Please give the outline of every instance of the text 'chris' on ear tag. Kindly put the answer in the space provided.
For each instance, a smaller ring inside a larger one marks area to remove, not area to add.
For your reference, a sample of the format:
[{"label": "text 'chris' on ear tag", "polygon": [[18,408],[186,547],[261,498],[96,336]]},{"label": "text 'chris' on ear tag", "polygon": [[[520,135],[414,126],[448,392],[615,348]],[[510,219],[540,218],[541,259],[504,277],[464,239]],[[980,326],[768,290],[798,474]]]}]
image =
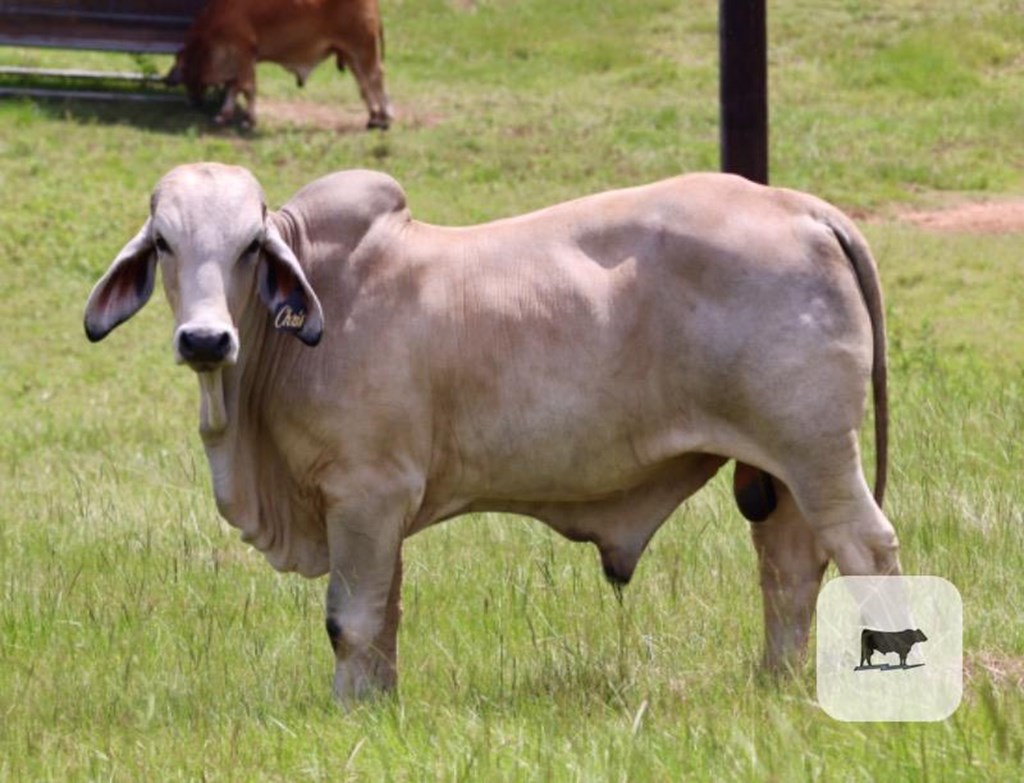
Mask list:
[{"label": "text 'chris' on ear tag", "polygon": [[283,302],[276,307],[274,314],[274,325],[277,330],[292,332],[299,332],[303,327],[307,318],[302,295],[296,291]]}]

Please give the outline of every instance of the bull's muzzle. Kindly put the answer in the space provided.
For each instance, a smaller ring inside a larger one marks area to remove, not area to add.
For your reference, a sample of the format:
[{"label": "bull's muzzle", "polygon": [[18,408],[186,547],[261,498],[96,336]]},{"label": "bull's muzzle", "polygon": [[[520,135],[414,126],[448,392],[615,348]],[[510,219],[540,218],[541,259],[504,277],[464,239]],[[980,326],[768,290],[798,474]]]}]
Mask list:
[{"label": "bull's muzzle", "polygon": [[175,351],[180,360],[199,372],[210,371],[226,364],[234,364],[237,358],[238,348],[238,341],[232,330],[208,326],[182,326],[177,332],[175,339]]}]

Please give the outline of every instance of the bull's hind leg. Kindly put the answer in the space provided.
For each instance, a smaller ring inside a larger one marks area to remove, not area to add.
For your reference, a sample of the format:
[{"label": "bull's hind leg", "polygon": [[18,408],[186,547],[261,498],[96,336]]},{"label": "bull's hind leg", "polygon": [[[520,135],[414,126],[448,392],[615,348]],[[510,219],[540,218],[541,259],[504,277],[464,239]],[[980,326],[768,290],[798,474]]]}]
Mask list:
[{"label": "bull's hind leg", "polygon": [[843,576],[899,575],[898,542],[894,528],[874,500],[862,474],[857,449],[854,445],[850,458],[840,461],[835,457],[809,461],[809,465],[791,485],[796,502],[813,529],[819,545],[836,564]]},{"label": "bull's hind leg", "polygon": [[[894,529],[871,495],[862,472],[855,434],[851,434],[812,454],[804,453],[801,462],[788,475],[790,490],[797,506],[813,532],[816,544],[836,564],[842,576],[878,576],[899,575],[898,542]],[[866,625],[872,626],[882,617],[905,614],[908,610],[906,601],[897,598],[891,602],[868,585],[854,583],[846,585],[852,590]]]},{"label": "bull's hind leg", "polygon": [[813,530],[801,513],[788,489],[779,480],[774,480],[775,507],[765,519],[751,524],[753,544],[758,555],[765,627],[764,667],[770,671],[781,671],[798,666],[805,656],[811,622],[821,581],[828,559],[826,554],[817,543]]},{"label": "bull's hind leg", "polygon": [[753,525],[754,542],[760,556],[762,588],[765,602],[766,640],[765,662],[769,668],[779,668],[799,659],[805,649],[822,574],[829,558],[834,561],[842,575],[899,575],[898,545],[894,529],[873,499],[863,476],[855,431],[842,436],[822,441],[817,448],[801,448],[785,467],[785,483],[776,479],[777,507],[767,521]]}]

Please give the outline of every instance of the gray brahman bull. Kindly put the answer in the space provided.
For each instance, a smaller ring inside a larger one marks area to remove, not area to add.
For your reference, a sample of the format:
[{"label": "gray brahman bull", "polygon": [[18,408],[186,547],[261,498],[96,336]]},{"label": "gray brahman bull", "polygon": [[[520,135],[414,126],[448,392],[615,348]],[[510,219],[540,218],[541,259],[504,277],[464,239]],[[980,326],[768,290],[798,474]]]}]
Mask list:
[{"label": "gray brahman bull", "polygon": [[[830,557],[845,575],[899,574],[896,535],[879,507],[886,464],[885,339],[877,270],[860,233],[839,210],[807,194],[763,187],[728,175],[697,174],[584,198],[518,217],[470,227],[439,227],[412,219],[401,187],[387,175],[368,171],[336,172],[305,187],[277,212],[268,211],[261,188],[249,171],[217,163],[175,168],[156,185],[149,218],[93,289],[84,316],[88,337],[97,342],[148,301],[159,265],[175,320],[174,355],[198,374],[201,429],[220,513],[276,567],[312,577],[329,573],[325,621],[336,659],[334,691],[343,700],[395,685],[403,538],[442,520],[487,509],[531,515],[572,540],[595,543],[610,581],[627,583],[651,537],[667,517],[731,458],[773,477],[745,485],[760,570],[766,626],[765,665],[781,669],[802,658],[821,577]],[[858,441],[869,378],[875,394],[877,451],[876,503],[862,473]]]}]

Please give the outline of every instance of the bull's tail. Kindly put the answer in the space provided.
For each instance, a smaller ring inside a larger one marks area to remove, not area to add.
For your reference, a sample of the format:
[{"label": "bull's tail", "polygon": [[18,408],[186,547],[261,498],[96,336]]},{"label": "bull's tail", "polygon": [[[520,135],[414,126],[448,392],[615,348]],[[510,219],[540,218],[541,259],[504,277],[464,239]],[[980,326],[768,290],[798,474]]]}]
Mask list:
[{"label": "bull's tail", "polygon": [[876,449],[874,497],[878,505],[882,506],[886,483],[888,463],[888,417],[886,333],[884,309],[881,288],[876,264],[865,239],[851,221],[836,211],[824,216],[824,221],[834,233],[844,253],[850,262],[867,309],[872,329],[873,360],[871,377],[875,411],[875,439]]}]

